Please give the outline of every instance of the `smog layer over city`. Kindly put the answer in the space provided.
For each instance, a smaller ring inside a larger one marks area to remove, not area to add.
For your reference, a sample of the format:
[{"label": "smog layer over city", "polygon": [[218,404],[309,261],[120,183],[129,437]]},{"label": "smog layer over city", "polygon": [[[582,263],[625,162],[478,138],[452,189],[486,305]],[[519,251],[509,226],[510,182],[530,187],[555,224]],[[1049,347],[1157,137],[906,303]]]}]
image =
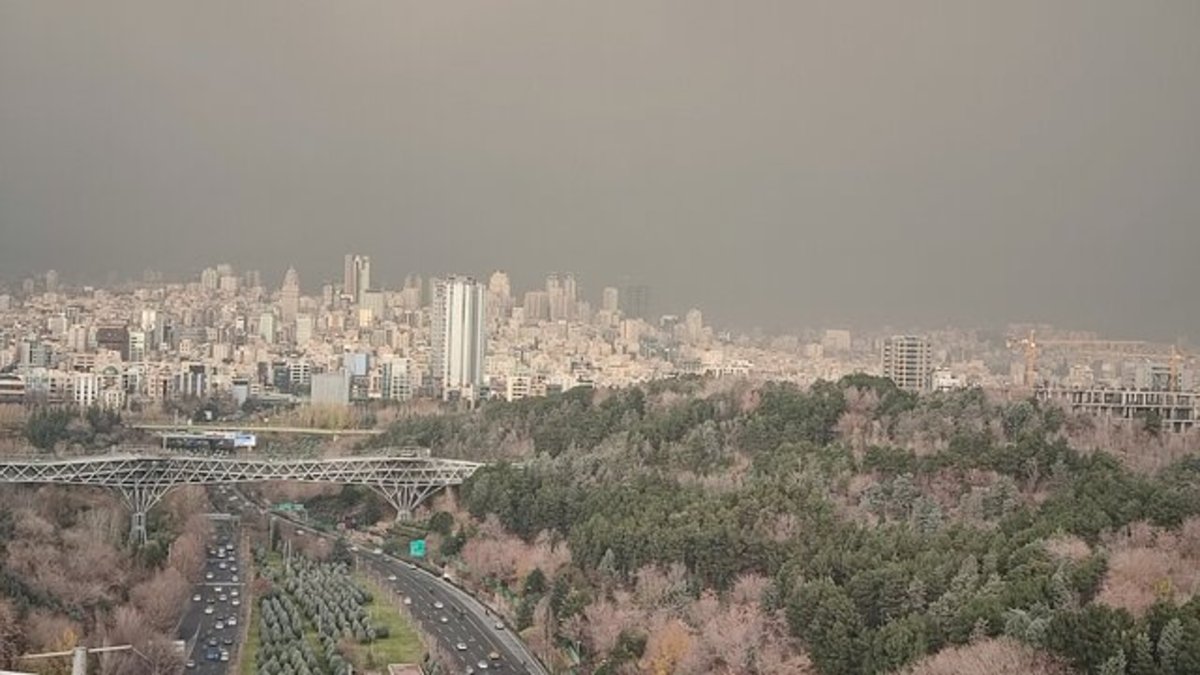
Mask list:
[{"label": "smog layer over city", "polygon": [[73,675],[628,674],[1200,675],[1200,61],[1200,2],[926,2],[691,1],[197,2],[9,0],[0,4],[0,672]]}]

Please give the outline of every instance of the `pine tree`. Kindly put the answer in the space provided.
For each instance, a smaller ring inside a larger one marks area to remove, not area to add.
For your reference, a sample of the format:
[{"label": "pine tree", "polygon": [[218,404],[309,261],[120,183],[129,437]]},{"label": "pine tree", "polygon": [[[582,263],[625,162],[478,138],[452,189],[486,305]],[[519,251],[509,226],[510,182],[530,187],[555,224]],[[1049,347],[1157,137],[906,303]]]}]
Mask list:
[{"label": "pine tree", "polygon": [[1126,671],[1126,658],[1123,650],[1119,649],[1116,653],[1106,661],[1103,664],[1099,670],[1099,675],[1125,675]]},{"label": "pine tree", "polygon": [[1150,639],[1147,634],[1143,632],[1138,634],[1134,639],[1133,648],[1129,671],[1131,675],[1156,675],[1157,671],[1153,656],[1153,651]]},{"label": "pine tree", "polygon": [[1179,618],[1173,618],[1162,629],[1158,642],[1157,654],[1162,673],[1166,675],[1177,675],[1177,664],[1179,652],[1183,645],[1184,635],[1183,625]]}]

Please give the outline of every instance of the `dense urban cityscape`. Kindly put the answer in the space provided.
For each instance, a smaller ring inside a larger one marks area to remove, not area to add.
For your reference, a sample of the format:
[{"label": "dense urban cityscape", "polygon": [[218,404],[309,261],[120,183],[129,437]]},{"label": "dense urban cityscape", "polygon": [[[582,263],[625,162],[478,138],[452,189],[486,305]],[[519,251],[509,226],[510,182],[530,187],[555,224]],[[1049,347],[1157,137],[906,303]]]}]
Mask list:
[{"label": "dense urban cityscape", "polygon": [[304,295],[298,271],[290,267],[279,284],[268,285],[259,272],[221,264],[205,268],[196,279],[166,283],[151,271],[143,281],[107,288],[65,284],[54,270],[24,281],[16,292],[0,294],[0,402],[61,404],[153,413],[172,401],[230,397],[238,407],[345,406],[426,398],[470,404],[483,399],[516,400],[584,387],[625,387],[664,378],[694,375],[791,382],[805,386],[858,373],[887,376],[903,390],[920,393],[975,387],[1016,397],[1029,394],[1127,421],[1151,415],[1169,432],[1189,432],[1196,424],[1200,375],[1195,356],[1179,345],[1102,338],[1091,332],[1012,324],[990,330],[946,329],[911,335],[834,328],[812,329],[798,335],[754,336],[711,327],[698,307],[673,313],[652,307],[652,289],[644,285],[606,286],[588,295],[572,273],[548,274],[543,288],[520,292],[502,270],[491,273],[486,282],[469,276],[408,277],[402,288],[387,291],[372,284],[370,255],[345,254],[342,280],[320,284],[320,294]]},{"label": "dense urban cityscape", "polygon": [[236,0],[0,1],[0,675],[1200,675],[1200,34],[1197,0],[770,1],[590,0]]}]

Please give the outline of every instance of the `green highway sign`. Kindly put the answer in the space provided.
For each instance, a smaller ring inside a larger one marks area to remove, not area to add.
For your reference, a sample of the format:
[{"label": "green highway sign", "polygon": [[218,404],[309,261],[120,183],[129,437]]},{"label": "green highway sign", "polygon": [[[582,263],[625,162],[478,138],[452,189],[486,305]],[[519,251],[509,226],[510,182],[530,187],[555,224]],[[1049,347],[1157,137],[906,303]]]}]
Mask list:
[{"label": "green highway sign", "polygon": [[409,548],[409,553],[410,557],[419,558],[425,557],[426,551],[426,543],[424,539],[416,539],[410,541]]}]

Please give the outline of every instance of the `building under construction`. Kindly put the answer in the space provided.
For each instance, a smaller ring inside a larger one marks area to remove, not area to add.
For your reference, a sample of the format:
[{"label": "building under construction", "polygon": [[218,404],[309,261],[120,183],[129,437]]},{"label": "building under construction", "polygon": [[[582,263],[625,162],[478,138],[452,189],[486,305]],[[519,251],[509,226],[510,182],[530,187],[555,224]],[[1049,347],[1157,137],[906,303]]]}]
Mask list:
[{"label": "building under construction", "polygon": [[1179,391],[1144,389],[1077,388],[1071,387],[1043,386],[1036,389],[1035,393],[1037,400],[1056,403],[1071,411],[1091,414],[1103,419],[1131,423],[1157,419],[1161,422],[1163,432],[1180,433],[1189,431],[1196,427],[1200,394]]}]

